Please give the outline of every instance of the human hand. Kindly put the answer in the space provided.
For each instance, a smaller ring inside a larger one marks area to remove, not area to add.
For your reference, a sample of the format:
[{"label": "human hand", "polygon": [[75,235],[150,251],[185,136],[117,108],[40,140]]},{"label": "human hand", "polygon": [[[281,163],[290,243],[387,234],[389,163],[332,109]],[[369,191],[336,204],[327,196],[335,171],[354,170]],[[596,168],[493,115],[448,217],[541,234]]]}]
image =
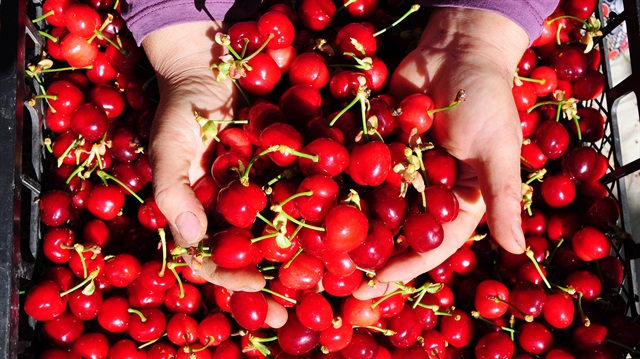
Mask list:
[{"label": "human hand", "polygon": [[[196,246],[204,237],[208,224],[204,209],[190,186],[210,170],[203,156],[207,148],[203,142],[201,128],[193,115],[196,111],[203,117],[219,120],[232,120],[236,94],[231,81],[217,82],[209,66],[222,54],[223,48],[214,42],[215,33],[221,30],[222,24],[208,21],[175,25],[155,31],[143,40],[143,46],[152,65],[156,71],[160,92],[160,101],[152,127],[150,146],[150,158],[153,171],[153,187],[157,204],[167,218],[176,244],[182,247]],[[243,268],[239,270],[220,269],[206,256],[201,263],[193,265],[191,256],[184,255],[185,261],[203,277],[214,284],[221,285],[230,290],[258,291],[265,285],[265,279],[256,268]]]},{"label": "human hand", "polygon": [[520,26],[503,16],[489,11],[457,8],[442,8],[434,11],[417,48],[405,58],[391,78],[389,89],[399,100],[412,93],[425,92],[433,98],[436,108],[449,105],[460,89],[466,90],[466,101],[454,109],[436,113],[431,133],[435,142],[446,149],[460,161],[459,176],[453,190],[460,202],[460,213],[455,221],[443,225],[445,240],[438,248],[424,253],[408,251],[394,257],[376,275],[377,285],[373,289],[365,283],[353,294],[360,299],[378,297],[396,289],[390,282],[406,282],[439,265],[464,244],[473,232],[486,210],[488,223],[492,236],[502,248],[513,253],[523,253],[525,244],[520,218],[521,210],[520,150],[522,139],[519,119],[512,96],[511,88],[517,65],[528,44],[528,36]]}]

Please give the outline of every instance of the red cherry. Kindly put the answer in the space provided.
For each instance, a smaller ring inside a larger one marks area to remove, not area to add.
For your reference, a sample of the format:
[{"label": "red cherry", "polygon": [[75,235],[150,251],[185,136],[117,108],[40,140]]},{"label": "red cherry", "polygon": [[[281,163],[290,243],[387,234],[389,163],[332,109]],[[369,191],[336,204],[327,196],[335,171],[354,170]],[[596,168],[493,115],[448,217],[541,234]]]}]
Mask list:
[{"label": "red cherry", "polygon": [[350,156],[350,160],[348,170],[350,177],[358,184],[364,186],[379,186],[384,182],[391,171],[391,154],[388,146],[382,142],[376,141],[372,141],[362,145],[356,145],[351,149]]},{"label": "red cherry", "polygon": [[148,359],[147,352],[143,349],[138,349],[138,344],[131,340],[127,339],[122,339],[112,345],[107,355],[108,358],[118,358],[141,359]]},{"label": "red cherry", "polygon": [[165,314],[159,309],[153,308],[139,310],[141,314],[135,313],[131,313],[129,319],[129,325],[127,331],[130,336],[135,340],[142,343],[159,339],[164,333],[166,329],[167,321]]},{"label": "red cherry", "polygon": [[353,326],[368,326],[373,325],[380,319],[381,313],[380,308],[371,306],[374,302],[374,299],[362,300],[356,299],[355,297],[349,296],[344,302],[342,306],[342,311],[343,319],[349,324]]},{"label": "red cherry", "polygon": [[445,316],[440,319],[440,330],[448,343],[457,348],[461,348],[469,344],[473,337],[474,331],[473,318],[465,312],[459,309],[454,309],[451,316]]},{"label": "red cherry", "polygon": [[429,130],[433,122],[433,117],[427,112],[435,107],[432,99],[425,94],[417,93],[408,96],[401,101],[397,110],[398,114],[396,117],[397,122],[401,130],[409,134],[414,128],[417,130],[417,134],[419,135]]},{"label": "red cherry", "polygon": [[87,203],[87,209],[95,216],[103,220],[111,220],[115,218],[121,210],[125,201],[124,195],[118,186],[112,185],[97,184],[93,188],[90,193]]},{"label": "red cherry", "polygon": [[402,231],[409,245],[417,252],[422,253],[436,248],[444,241],[444,231],[440,223],[429,213],[418,213],[408,215],[405,220]]},{"label": "red cherry", "polygon": [[361,245],[366,239],[369,227],[368,220],[365,214],[355,207],[348,205],[337,205],[328,212],[324,224],[326,230],[326,234],[324,240],[325,245],[330,249],[336,251],[341,251],[346,252],[354,249]]},{"label": "red cherry", "polygon": [[298,17],[303,26],[304,26],[310,30],[318,31],[322,30],[331,23],[336,12],[336,6],[332,0],[304,0],[300,2],[298,10]]},{"label": "red cherry", "polygon": [[71,115],[70,120],[70,125],[72,130],[90,141],[97,142],[105,135],[108,125],[108,118],[104,111],[93,104],[88,103],[77,107]]},{"label": "red cherry", "polygon": [[329,71],[324,59],[320,54],[313,52],[307,52],[299,55],[292,62],[289,73],[289,80],[292,85],[296,85],[300,84],[304,85],[308,85],[315,89],[320,89],[326,86],[329,82]]},{"label": "red cherry", "polygon": [[129,302],[123,297],[115,296],[106,299],[103,301],[102,310],[98,315],[97,320],[101,327],[110,332],[115,333],[120,333],[126,331],[129,325]]},{"label": "red cherry", "polygon": [[219,312],[217,313],[211,313],[199,322],[197,330],[199,342],[204,345],[208,344],[214,346],[220,345],[229,338],[231,331],[230,322],[224,314]]},{"label": "red cherry", "polygon": [[56,346],[65,348],[68,347],[80,337],[84,331],[84,321],[78,318],[69,311],[66,311],[57,317],[44,322],[42,328],[47,339],[51,343]]},{"label": "red cherry", "polygon": [[225,187],[221,189],[218,195],[218,210],[229,223],[239,228],[250,228],[253,224],[258,213],[264,209],[267,203],[267,199],[265,194],[259,186],[252,182],[245,186],[238,180],[234,180]]},{"label": "red cherry", "polygon": [[389,337],[390,342],[397,348],[408,348],[417,342],[418,338],[422,332],[422,327],[415,310],[409,305],[404,305],[402,311],[397,315],[389,318],[387,324],[387,328],[395,332],[396,333]]},{"label": "red cherry", "polygon": [[331,295],[335,297],[343,297],[351,295],[360,285],[362,280],[362,275],[361,271],[354,271],[351,275],[343,277],[338,277],[327,271],[322,278],[322,285],[326,292]]},{"label": "red cherry", "polygon": [[96,318],[102,309],[103,298],[101,293],[99,290],[95,290],[90,294],[84,294],[81,289],[68,294],[68,302],[70,311],[78,318],[85,321],[88,321]]},{"label": "red cherry", "polygon": [[339,29],[335,37],[336,49],[339,54],[352,53],[359,57],[364,56],[368,57],[374,55],[377,49],[377,42],[370,28],[360,23],[350,23]]},{"label": "red cherry", "polygon": [[212,237],[211,243],[211,259],[219,266],[223,268],[241,268],[253,263],[257,249],[251,242],[249,233],[232,228],[227,230],[221,231],[217,233]]},{"label": "red cherry", "polygon": [[240,326],[248,330],[257,330],[263,325],[267,316],[267,302],[264,296],[261,292],[249,292],[237,291],[232,294],[230,304],[231,313]]},{"label": "red cherry", "polygon": [[166,330],[169,341],[178,346],[182,346],[194,343],[198,340],[198,336],[197,332],[198,328],[198,322],[192,317],[184,313],[177,313],[168,320]]},{"label": "red cherry", "polygon": [[320,333],[319,344],[330,353],[335,353],[345,348],[350,342],[352,338],[354,330],[352,326],[346,324],[342,319],[338,317],[337,324],[330,326]]},{"label": "red cherry", "polygon": [[310,289],[317,285],[323,276],[323,264],[319,259],[303,252],[285,265],[280,267],[278,275],[283,285],[292,289],[299,289],[301,290]]},{"label": "red cherry", "polygon": [[54,26],[66,26],[65,14],[67,10],[74,2],[73,0],[45,0],[42,5],[42,13],[47,14],[51,12],[51,14],[46,17],[46,21],[50,24]]},{"label": "red cherry", "polygon": [[52,83],[47,90],[47,95],[57,97],[53,99],[49,99],[49,103],[51,108],[58,112],[69,115],[79,106],[85,101],[84,93],[76,86],[70,82],[61,80]]},{"label": "red cherry", "polygon": [[307,292],[301,297],[296,306],[296,316],[300,323],[306,327],[316,331],[321,331],[327,329],[332,325],[333,315],[333,311],[328,301],[321,294],[313,292]]},{"label": "red cherry", "polygon": [[95,332],[97,333],[84,333],[73,343],[70,351],[73,355],[77,355],[83,358],[106,358],[109,351],[109,342],[107,338],[104,334]]},{"label": "red cherry", "polygon": [[306,353],[312,350],[317,344],[320,338],[320,332],[309,328],[302,324],[296,315],[289,315],[287,321],[283,327],[278,330],[278,343],[283,352],[293,356],[298,356]]},{"label": "red cherry", "polygon": [[508,311],[509,292],[506,286],[501,282],[489,279],[487,280],[483,280],[478,286],[476,290],[474,304],[476,309],[481,316],[488,319],[494,319],[499,317]]},{"label": "red cherry", "polygon": [[69,33],[61,40],[60,47],[61,52],[67,62],[68,62],[70,66],[81,68],[91,65],[96,58],[99,51],[96,42],[88,43],[86,38],[75,34]]},{"label": "red cherry", "polygon": [[318,155],[319,159],[316,163],[308,158],[300,157],[298,163],[301,171],[306,177],[314,174],[322,174],[330,177],[334,177],[341,173],[348,168],[349,160],[349,154],[345,147],[337,142],[326,138],[321,138],[313,141],[303,148],[302,152],[306,153],[312,156]]},{"label": "red cherry", "polygon": [[87,39],[94,35],[95,30],[99,28],[101,24],[101,20],[97,11],[92,7],[88,5],[80,3],[75,3],[67,8],[65,12],[65,23],[68,30],[72,33],[83,38]]},{"label": "red cherry", "polygon": [[550,206],[555,208],[564,207],[572,203],[576,195],[576,190],[574,182],[563,174],[556,174],[556,175],[546,177],[540,187],[540,192],[545,202]]},{"label": "red cherry", "polygon": [[515,352],[515,347],[513,342],[507,334],[503,332],[491,332],[480,339],[475,347],[475,357],[480,359],[499,358],[512,358]]},{"label": "red cherry", "polygon": [[560,49],[551,56],[549,60],[550,65],[556,72],[558,79],[573,81],[577,80],[585,76],[588,70],[588,63],[587,58],[580,48],[571,46],[567,46]]},{"label": "red cherry", "polygon": [[518,111],[526,111],[536,104],[537,100],[536,89],[533,83],[526,81],[522,81],[521,83],[513,86],[512,89],[512,94]]},{"label": "red cherry", "polygon": [[567,328],[573,321],[575,308],[573,300],[570,295],[565,292],[556,292],[558,293],[548,294],[545,305],[542,310],[542,314],[544,318],[549,324],[555,328],[562,329]]},{"label": "red cherry", "polygon": [[524,53],[517,67],[517,72],[519,76],[528,76],[535,67],[537,62],[537,56],[535,52],[532,48],[528,48]]},{"label": "red cherry", "polygon": [[281,73],[275,61],[268,55],[264,53],[257,53],[254,57],[247,61],[247,65],[251,67],[251,70],[246,72],[246,76],[239,78],[238,82],[244,90],[258,96],[263,96],[269,94],[280,80],[281,76]]},{"label": "red cherry", "polygon": [[585,227],[574,234],[572,238],[572,246],[577,256],[583,261],[588,262],[607,257],[611,251],[611,241],[600,231],[593,227]]},{"label": "red cherry", "polygon": [[458,172],[457,161],[452,155],[442,148],[438,147],[423,153],[423,161],[428,182],[432,185],[439,184],[448,189],[452,189],[457,179]]},{"label": "red cherry", "polygon": [[266,48],[269,49],[281,49],[292,45],[294,38],[295,30],[291,21],[287,15],[279,11],[272,10],[262,14],[258,20],[258,24],[257,24],[259,33],[265,36],[272,34],[274,37],[267,43]]}]

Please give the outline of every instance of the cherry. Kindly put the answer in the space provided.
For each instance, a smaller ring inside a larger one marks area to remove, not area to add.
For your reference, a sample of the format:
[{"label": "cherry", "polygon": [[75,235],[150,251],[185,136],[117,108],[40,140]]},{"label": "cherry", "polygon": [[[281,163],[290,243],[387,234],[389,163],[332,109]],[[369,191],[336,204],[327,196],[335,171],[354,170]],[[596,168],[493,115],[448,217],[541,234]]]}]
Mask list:
[{"label": "cherry", "polygon": [[336,317],[335,323],[320,333],[319,343],[322,347],[323,352],[326,351],[330,353],[335,353],[345,348],[350,342],[352,338],[354,330],[352,326],[348,325],[339,317]]},{"label": "cherry", "polygon": [[323,105],[323,98],[318,89],[304,84],[292,86],[285,91],[280,98],[279,102],[280,106],[283,110],[284,115],[291,124],[299,121],[309,121],[319,116]]},{"label": "cherry", "polygon": [[60,287],[57,283],[49,280],[46,280],[39,283],[30,290],[25,300],[24,309],[28,315],[39,321],[48,321],[61,315],[65,310],[67,306],[67,300],[59,295]]},{"label": "cherry", "polygon": [[324,273],[322,280],[322,285],[325,291],[329,294],[336,297],[345,297],[350,295],[360,286],[362,279],[362,275],[361,271],[356,270],[350,275],[344,277],[340,277],[336,276],[329,272]]},{"label": "cherry", "polygon": [[518,111],[526,111],[536,104],[537,100],[537,94],[536,88],[532,82],[524,81],[518,84],[517,84],[512,87],[512,95],[514,99],[516,107]]},{"label": "cherry", "polygon": [[79,106],[84,103],[85,97],[83,92],[76,86],[70,82],[62,80],[54,81],[48,88],[47,91],[47,96],[53,96],[56,98],[50,98],[48,101],[53,112],[58,112],[69,115]]},{"label": "cherry", "polygon": [[129,325],[127,331],[130,336],[135,340],[139,342],[146,342],[158,339],[164,334],[167,323],[166,315],[159,309],[155,308],[149,308],[147,309],[143,309],[138,312],[132,312],[129,317]]},{"label": "cherry", "polygon": [[274,61],[280,70],[282,75],[287,74],[292,63],[297,56],[297,52],[293,46],[288,46],[281,49],[271,49],[267,48],[265,51]]},{"label": "cherry", "polygon": [[578,270],[569,274],[564,280],[564,284],[568,287],[575,289],[576,293],[582,297],[585,301],[593,301],[602,293],[602,284],[597,275],[587,270]]},{"label": "cherry", "polygon": [[404,305],[401,312],[398,314],[389,318],[387,324],[387,329],[391,330],[396,333],[388,337],[390,341],[396,348],[406,348],[410,347],[417,342],[418,338],[422,332],[422,326],[417,315],[415,310],[409,305]]},{"label": "cherry", "polygon": [[339,101],[351,101],[363,86],[362,81],[366,81],[366,78],[359,72],[347,70],[335,72],[331,78],[329,85],[330,92],[333,97],[334,98]]},{"label": "cherry", "polygon": [[417,93],[406,97],[400,102],[396,110],[396,121],[402,131],[409,133],[414,129],[416,129],[418,135],[426,132],[431,126],[433,122],[433,117],[428,111],[434,109],[434,103],[432,99],[425,94]]},{"label": "cherry", "polygon": [[377,358],[377,354],[381,351],[381,347],[378,344],[373,336],[368,330],[361,328],[355,328],[351,341],[341,352],[343,358],[348,359],[372,359]]},{"label": "cherry", "polygon": [[43,240],[43,252],[47,259],[54,263],[63,264],[68,261],[70,254],[70,249],[75,243],[75,233],[70,229],[66,227],[58,227],[49,229],[44,235]]},{"label": "cherry", "polygon": [[602,230],[606,230],[611,225],[617,222],[620,217],[620,208],[616,200],[612,197],[601,197],[593,200],[588,209],[588,217],[589,223]]},{"label": "cherry", "polygon": [[365,186],[379,186],[384,182],[391,171],[391,154],[388,146],[382,142],[377,141],[373,141],[362,145],[355,145],[351,150],[348,172],[355,183]]},{"label": "cherry", "polygon": [[574,234],[572,238],[572,246],[577,256],[582,260],[586,262],[589,262],[593,260],[602,259],[608,256],[611,251],[611,242],[602,232],[595,228],[587,226],[581,229]]},{"label": "cherry", "polygon": [[280,80],[281,76],[281,73],[275,61],[268,55],[264,53],[258,53],[247,61],[247,65],[251,67],[251,70],[246,72],[246,76],[239,78],[238,82],[244,90],[258,96],[263,96],[269,94]]},{"label": "cherry", "polygon": [[550,57],[549,61],[551,68],[553,68],[557,75],[558,79],[563,80],[575,81],[585,76],[588,70],[588,63],[587,58],[580,48],[572,46],[565,46],[557,51]]},{"label": "cherry", "polygon": [[[278,145],[283,145],[294,151],[300,151],[304,145],[302,135],[291,125],[284,123],[275,123],[268,126],[261,132],[260,137],[261,146],[265,149],[271,146]],[[281,167],[288,167],[297,162],[297,156],[290,152],[275,151],[268,154],[269,158],[277,165]]]},{"label": "cherry", "polygon": [[342,304],[342,316],[344,321],[349,324],[355,326],[370,326],[375,324],[381,318],[381,311],[379,307],[373,307],[374,299],[360,300],[350,295]]},{"label": "cherry", "polygon": [[240,228],[250,228],[253,224],[256,218],[257,214],[265,208],[267,201],[266,196],[260,187],[252,182],[245,186],[238,180],[234,180],[219,191],[218,198],[218,210],[229,223]]},{"label": "cherry", "polygon": [[212,237],[211,252],[211,259],[219,266],[225,268],[241,268],[253,263],[257,250],[252,244],[250,240],[250,233],[231,228],[233,229],[218,232]]},{"label": "cherry", "polygon": [[278,275],[283,285],[292,289],[306,290],[315,287],[322,278],[323,274],[323,265],[321,260],[304,252],[301,252],[290,261],[280,267]]},{"label": "cherry", "polygon": [[527,139],[531,137],[535,132],[541,120],[541,117],[538,111],[526,112],[528,111],[518,111],[519,117],[520,119],[523,138]]},{"label": "cherry", "polygon": [[322,174],[330,177],[334,177],[341,173],[348,168],[349,162],[349,154],[346,148],[339,143],[327,138],[322,138],[312,141],[300,151],[313,156],[318,156],[318,161],[315,162],[305,157],[298,158],[298,164],[303,175],[308,176],[315,174]]},{"label": "cherry", "polygon": [[553,120],[546,120],[540,124],[536,132],[535,139],[536,142],[545,156],[552,159],[558,159],[565,153],[569,145],[569,134],[563,125]]},{"label": "cherry", "polygon": [[509,298],[511,306],[509,310],[514,316],[521,319],[525,316],[531,316],[534,318],[540,315],[546,302],[546,293],[541,287],[526,281],[519,281],[512,289]]},{"label": "cherry", "polygon": [[122,339],[112,345],[106,357],[113,358],[117,358],[144,359],[148,358],[147,353],[144,349],[138,349],[137,345],[134,341],[127,339]]},{"label": "cherry", "polygon": [[71,33],[84,38],[87,39],[93,36],[95,31],[101,26],[101,20],[99,14],[94,8],[88,5],[80,3],[76,3],[69,6],[64,13],[66,27]]},{"label": "cherry", "polygon": [[331,23],[336,12],[336,6],[332,0],[304,0],[300,2],[298,10],[298,18],[302,25],[310,30],[317,31],[323,30],[326,27]]},{"label": "cherry", "polygon": [[293,24],[287,15],[279,11],[271,10],[261,15],[257,22],[258,32],[261,34],[272,34],[275,36],[266,45],[266,49],[282,49],[291,46],[294,40],[294,36],[295,32]]},{"label": "cherry", "polygon": [[574,93],[573,95],[576,99],[586,101],[595,99],[601,96],[605,88],[606,83],[606,79],[604,75],[600,72],[589,68],[585,76],[573,82],[573,89]]},{"label": "cherry", "polygon": [[596,5],[595,1],[587,0],[572,0],[564,2],[563,7],[564,11],[569,15],[575,16],[581,19],[585,20],[592,15],[595,9]]},{"label": "cherry", "polygon": [[519,345],[527,352],[531,354],[538,355],[546,353],[553,345],[553,336],[545,326],[538,322],[532,322],[530,323],[524,322],[520,330],[520,334],[518,340]]},{"label": "cherry", "polygon": [[69,0],[45,0],[42,5],[42,12],[46,17],[46,21],[50,24],[57,27],[61,27],[66,25],[65,14],[67,10],[75,1]]},{"label": "cherry", "polygon": [[422,253],[436,248],[444,241],[444,231],[440,223],[429,213],[418,213],[408,215],[405,220],[403,225],[402,232],[409,245],[417,252]]},{"label": "cherry", "polygon": [[161,270],[164,265],[158,260],[143,263],[137,281],[140,286],[151,291],[165,291],[172,287],[176,282],[175,276],[167,272],[161,274]]},{"label": "cherry", "polygon": [[573,301],[570,295],[563,291],[547,295],[547,300],[542,310],[542,314],[545,320],[553,327],[559,329],[563,329],[569,327],[573,321],[575,309]]},{"label": "cherry", "polygon": [[469,344],[473,337],[474,332],[473,319],[469,314],[459,309],[455,309],[451,312],[451,316],[443,316],[440,320],[440,331],[443,335],[449,344],[457,348],[461,348]]},{"label": "cherry", "polygon": [[515,352],[515,347],[513,342],[507,334],[503,332],[492,332],[479,339],[475,347],[475,357],[480,359],[499,358],[512,358]]},{"label": "cherry", "polygon": [[374,55],[377,49],[377,43],[373,33],[369,27],[359,23],[349,23],[338,30],[338,31],[335,37],[336,49],[338,53],[342,54],[347,53],[351,53],[357,56],[370,56]]},{"label": "cherry", "polygon": [[452,155],[442,148],[437,147],[423,153],[423,161],[428,182],[432,185],[438,184],[448,189],[452,189],[457,179],[458,174],[457,161]]},{"label": "cherry", "polygon": [[[597,109],[589,107],[583,107],[578,109],[577,114],[579,117],[578,121],[583,142],[595,142],[601,140],[604,136],[604,132],[605,120],[602,114]],[[569,128],[573,135],[577,136],[576,126],[570,126]]]},{"label": "cherry", "polygon": [[508,311],[509,292],[506,286],[501,282],[490,279],[481,281],[476,290],[474,304],[476,309],[481,316],[488,319],[494,319],[500,317]]},{"label": "cherry", "polygon": [[102,309],[103,296],[99,290],[95,290],[90,294],[86,294],[81,290],[76,290],[68,295],[68,303],[70,311],[78,318],[85,321],[88,321],[96,318]]},{"label": "cherry", "polygon": [[107,118],[112,119],[119,117],[123,113],[125,106],[125,100],[121,93],[114,87],[104,84],[95,85],[90,91],[89,96],[90,101],[96,105],[106,114]]},{"label": "cherry", "polygon": [[341,204],[333,207],[327,214],[324,223],[326,230],[326,234],[324,239],[324,243],[330,250],[347,252],[358,247],[366,240],[369,227],[368,219],[362,211],[353,206]]},{"label": "cherry", "polygon": [[83,333],[72,345],[70,351],[73,355],[77,355],[83,358],[106,358],[109,351],[109,342],[107,338],[104,334],[95,332],[97,333]]},{"label": "cherry", "polygon": [[231,42],[230,45],[236,52],[240,53],[244,50],[248,55],[258,50],[265,40],[265,33],[261,33],[258,28],[258,21],[244,21],[235,23],[229,28],[228,33]]},{"label": "cherry", "polygon": [[198,336],[197,332],[198,326],[198,322],[192,317],[184,313],[177,313],[168,320],[166,330],[169,341],[178,346],[182,346],[194,343],[198,340]]},{"label": "cherry", "polygon": [[309,328],[301,323],[296,315],[289,315],[287,321],[283,327],[278,330],[278,343],[280,347],[285,353],[296,356],[309,352],[318,344],[320,337],[320,332]]},{"label": "cherry", "polygon": [[322,175],[312,175],[305,177],[298,188],[297,193],[311,192],[312,194],[308,196],[299,196],[294,199],[292,203],[295,203],[295,207],[300,216],[311,222],[320,222],[324,220],[330,209],[334,207],[337,203],[339,188],[338,184],[332,178]]},{"label": "cherry", "polygon": [[54,318],[44,322],[42,328],[47,339],[51,343],[56,346],[65,348],[71,346],[71,344],[77,340],[84,331],[85,326],[84,321],[78,318],[69,311],[65,311],[65,312]]},{"label": "cherry", "polygon": [[300,299],[296,308],[296,316],[301,324],[310,329],[317,331],[322,331],[328,328],[332,325],[333,311],[328,301],[320,294],[313,292],[306,292]]},{"label": "cherry", "polygon": [[545,202],[550,206],[556,208],[564,207],[572,203],[575,199],[576,193],[575,183],[565,175],[561,174],[555,174],[557,175],[548,176],[543,182],[540,187],[540,192]]},{"label": "cherry", "polygon": [[459,212],[459,204],[457,198],[452,191],[444,187],[437,185],[433,185],[428,187],[423,191],[426,205],[426,211],[432,215],[438,222],[443,223],[451,222],[456,219]]},{"label": "cherry", "polygon": [[[528,76],[531,72],[536,66],[537,60],[537,56],[535,52],[532,48],[528,48],[524,53],[517,67],[517,72],[519,76]],[[540,39],[534,40],[539,41]]]},{"label": "cherry", "polygon": [[70,125],[72,130],[87,139],[87,140],[96,142],[104,136],[107,130],[108,122],[108,118],[104,111],[93,104],[88,103],[78,106],[73,112],[70,117]]},{"label": "cherry", "polygon": [[572,336],[572,341],[574,345],[584,351],[593,351],[603,349],[606,344],[608,330],[603,324],[597,323],[592,323],[588,326],[579,326],[574,329]]},{"label": "cherry", "polygon": [[111,237],[109,229],[107,225],[104,221],[97,219],[93,219],[86,222],[83,231],[83,237],[86,242],[95,244],[101,247],[107,247],[111,240]]},{"label": "cherry", "polygon": [[118,186],[112,185],[96,184],[90,192],[87,204],[87,210],[100,219],[105,220],[111,220],[115,218],[121,210],[125,201],[124,195]]},{"label": "cherry", "polygon": [[[121,36],[119,38],[120,50],[111,44],[106,47],[105,53],[111,65],[117,72],[122,73],[131,74],[135,70],[142,59],[143,55],[142,49],[138,47],[132,36]],[[130,90],[132,83],[130,83],[124,88]],[[143,85],[141,82],[139,86]]]},{"label": "cherry", "polygon": [[92,64],[96,58],[99,51],[96,42],[89,43],[85,37],[70,33],[65,35],[60,44],[60,50],[64,58],[69,64],[71,66],[79,68],[86,67]]},{"label": "cherry", "polygon": [[521,148],[521,162],[524,167],[536,170],[543,168],[547,162],[548,158],[542,151],[536,142],[532,141],[525,141]]},{"label": "cherry", "polygon": [[248,330],[257,330],[263,325],[267,316],[267,302],[264,296],[261,292],[250,292],[236,291],[231,296],[230,305],[231,313],[240,326]]},{"label": "cherry", "polygon": [[129,307],[129,303],[124,297],[118,296],[114,296],[104,300],[102,306],[102,310],[98,315],[97,320],[101,327],[110,332],[117,333],[125,332],[129,325],[130,315],[128,311]]},{"label": "cherry", "polygon": [[196,315],[201,308],[202,300],[201,294],[197,287],[188,283],[182,283],[182,289],[177,282],[173,287],[169,288],[166,292],[164,303],[165,308],[170,312],[175,313],[184,313],[190,315]]},{"label": "cherry", "polygon": [[563,173],[573,179],[581,181],[597,181],[607,172],[609,163],[607,158],[603,155],[599,153],[594,149],[590,147],[577,147],[568,151],[562,159],[562,167]]},{"label": "cherry", "polygon": [[124,127],[120,127],[111,133],[111,144],[112,154],[115,160],[125,163],[132,163],[140,156],[140,148],[139,141],[132,129],[125,126]]},{"label": "cherry", "polygon": [[375,220],[369,221],[369,231],[365,240],[362,244],[355,249],[349,252],[349,255],[355,264],[362,268],[375,270],[381,268],[388,260],[393,252],[394,242],[392,233],[382,221]]},{"label": "cherry", "polygon": [[224,314],[217,312],[219,313],[212,313],[208,315],[198,323],[197,333],[199,342],[204,345],[219,346],[229,338],[231,331],[230,322]]}]

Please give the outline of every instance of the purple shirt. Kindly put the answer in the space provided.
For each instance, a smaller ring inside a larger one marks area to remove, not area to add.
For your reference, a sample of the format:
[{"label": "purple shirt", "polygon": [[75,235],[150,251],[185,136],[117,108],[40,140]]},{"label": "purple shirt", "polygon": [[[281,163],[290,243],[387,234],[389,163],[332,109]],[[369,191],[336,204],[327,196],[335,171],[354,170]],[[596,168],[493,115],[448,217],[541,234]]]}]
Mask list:
[{"label": "purple shirt", "polygon": [[[150,33],[163,27],[176,24],[196,21],[217,20],[232,21],[241,19],[255,12],[260,4],[261,0],[213,0],[128,0],[123,6],[122,15],[138,44]],[[551,14],[557,5],[558,0],[522,0],[517,2],[500,0],[432,0],[428,2],[429,6],[450,7],[459,7],[489,10],[502,14],[511,19],[522,27],[527,32],[531,43],[535,40],[541,32],[544,19]]]}]

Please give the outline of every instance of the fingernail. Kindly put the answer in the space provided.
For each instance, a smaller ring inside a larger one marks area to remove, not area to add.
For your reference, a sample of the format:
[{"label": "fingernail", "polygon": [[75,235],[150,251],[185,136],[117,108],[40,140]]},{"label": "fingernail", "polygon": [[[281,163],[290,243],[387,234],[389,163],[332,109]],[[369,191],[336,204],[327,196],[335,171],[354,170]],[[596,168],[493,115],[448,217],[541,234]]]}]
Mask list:
[{"label": "fingernail", "polygon": [[514,221],[512,224],[512,233],[514,237],[516,240],[516,242],[523,252],[526,250],[526,245],[524,236],[521,225],[518,221]]},{"label": "fingernail", "polygon": [[189,212],[184,212],[178,216],[175,223],[178,230],[183,240],[189,244],[195,244],[198,242],[202,229],[202,225],[198,219],[193,213]]}]

